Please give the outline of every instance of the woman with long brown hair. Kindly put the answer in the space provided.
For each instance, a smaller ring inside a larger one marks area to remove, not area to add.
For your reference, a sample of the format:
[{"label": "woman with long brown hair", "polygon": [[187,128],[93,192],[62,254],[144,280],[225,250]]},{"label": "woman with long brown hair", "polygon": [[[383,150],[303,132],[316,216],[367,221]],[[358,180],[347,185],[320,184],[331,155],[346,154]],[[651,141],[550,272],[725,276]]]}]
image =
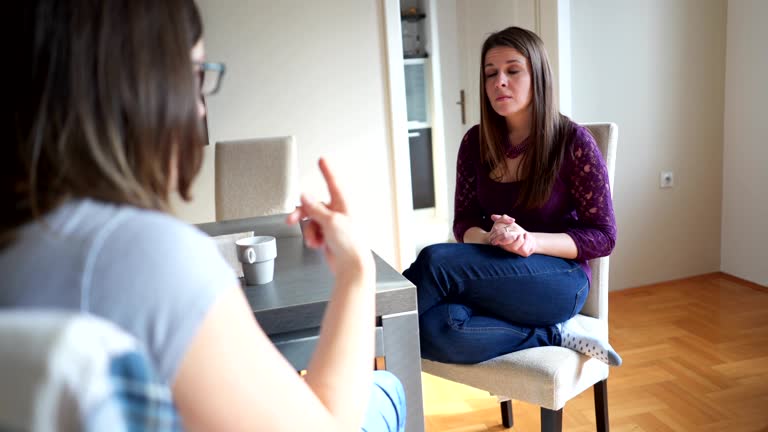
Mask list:
[{"label": "woman with long brown hair", "polygon": [[615,366],[622,360],[606,340],[585,331],[574,318],[587,298],[591,276],[587,260],[609,255],[615,244],[616,230],[606,165],[590,132],[559,113],[553,94],[553,78],[542,40],[532,32],[515,26],[490,35],[482,47],[480,71],[481,122],[465,134],[458,153],[455,204],[454,236],[459,244],[442,244],[426,247],[404,275],[417,286],[422,357],[432,360],[455,363],[476,363],[517,350],[548,345],[563,345]]},{"label": "woman with long brown hair", "polygon": [[370,250],[357,232],[347,204],[331,170],[322,159],[319,164],[331,194],[329,205],[302,198],[302,206],[288,217],[289,224],[311,216],[304,233],[308,246],[323,249],[337,281],[322,324],[321,334],[305,378],[301,378],[258,326],[234,273],[208,236],[170,215],[169,196],[176,191],[189,200],[191,183],[199,171],[202,155],[202,96],[217,89],[223,65],[205,62],[200,14],[192,0],[32,0],[13,4],[7,17],[19,26],[8,63],[11,116],[0,160],[0,198],[4,210],[0,214],[0,308],[55,308],[92,314],[112,321],[145,346],[161,380],[170,386],[186,429],[214,431],[260,430],[271,431],[359,431],[365,419],[365,430],[402,430],[404,426],[404,399],[401,385],[391,373],[374,374],[375,270]]}]

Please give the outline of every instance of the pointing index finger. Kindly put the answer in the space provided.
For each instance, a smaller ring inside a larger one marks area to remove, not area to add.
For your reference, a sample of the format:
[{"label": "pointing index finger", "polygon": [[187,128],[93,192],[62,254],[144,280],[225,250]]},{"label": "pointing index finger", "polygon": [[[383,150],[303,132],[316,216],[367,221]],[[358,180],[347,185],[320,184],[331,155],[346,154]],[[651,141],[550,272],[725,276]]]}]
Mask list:
[{"label": "pointing index finger", "polygon": [[330,194],[331,200],[329,205],[333,210],[345,213],[347,212],[347,207],[346,202],[336,180],[335,176],[327,162],[324,158],[320,158],[318,164],[327,185]]}]

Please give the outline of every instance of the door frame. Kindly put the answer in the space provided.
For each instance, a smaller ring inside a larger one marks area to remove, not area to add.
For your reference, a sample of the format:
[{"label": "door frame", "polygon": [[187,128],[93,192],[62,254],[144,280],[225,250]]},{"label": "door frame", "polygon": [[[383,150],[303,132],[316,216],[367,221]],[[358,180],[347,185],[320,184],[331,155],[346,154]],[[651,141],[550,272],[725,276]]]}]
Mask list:
[{"label": "door frame", "polygon": [[390,148],[392,162],[390,171],[394,196],[395,246],[395,268],[400,271],[414,260],[412,229],[413,225],[409,218],[412,211],[412,200],[407,115],[405,87],[400,5],[399,0],[381,0],[384,32],[386,74],[388,98],[388,125]]}]

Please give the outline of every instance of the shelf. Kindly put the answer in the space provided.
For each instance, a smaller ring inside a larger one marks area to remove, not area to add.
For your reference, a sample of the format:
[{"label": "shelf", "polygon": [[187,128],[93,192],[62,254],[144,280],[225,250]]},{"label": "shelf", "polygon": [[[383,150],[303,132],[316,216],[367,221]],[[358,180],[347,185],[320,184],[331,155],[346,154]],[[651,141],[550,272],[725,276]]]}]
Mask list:
[{"label": "shelf", "polygon": [[401,14],[401,20],[403,20],[411,22],[415,22],[426,18],[426,14],[422,13],[417,13],[415,14]]}]

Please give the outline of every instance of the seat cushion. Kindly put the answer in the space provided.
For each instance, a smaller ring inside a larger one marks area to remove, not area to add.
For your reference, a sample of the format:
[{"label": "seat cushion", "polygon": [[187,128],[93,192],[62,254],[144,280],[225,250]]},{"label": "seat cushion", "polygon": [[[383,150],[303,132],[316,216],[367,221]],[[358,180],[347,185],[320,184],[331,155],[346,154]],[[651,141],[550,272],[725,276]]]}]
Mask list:
[{"label": "seat cushion", "polygon": [[450,364],[427,360],[422,360],[422,370],[427,373],[487,391],[495,395],[528,402],[553,410],[558,410],[564,407],[566,402],[594,384],[607,378],[609,373],[609,367],[604,363],[563,347],[550,346],[529,349],[507,354],[473,365]]}]

